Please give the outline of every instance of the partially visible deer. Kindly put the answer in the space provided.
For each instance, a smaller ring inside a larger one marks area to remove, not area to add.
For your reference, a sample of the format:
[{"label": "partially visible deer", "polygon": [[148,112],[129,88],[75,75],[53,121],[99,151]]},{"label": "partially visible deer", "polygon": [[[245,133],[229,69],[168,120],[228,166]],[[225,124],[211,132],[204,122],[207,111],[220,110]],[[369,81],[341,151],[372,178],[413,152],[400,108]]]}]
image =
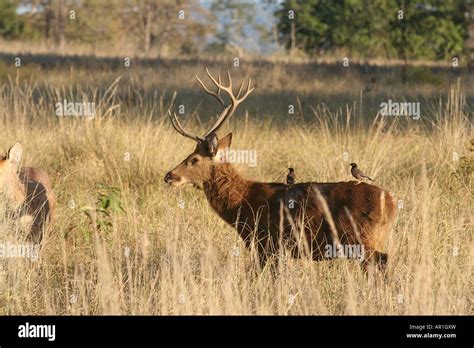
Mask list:
[{"label": "partially visible deer", "polygon": [[[217,148],[214,152],[208,139],[216,137],[215,133],[233,114],[237,108],[253,90],[250,78],[243,94],[244,80],[235,96],[230,73],[228,73],[228,85],[223,84],[219,75],[217,81],[206,69],[208,75],[218,90],[212,91],[196,76],[198,81],[206,93],[216,98],[224,109],[217,120],[203,136],[194,135],[183,128],[175,115],[169,114],[173,126],[177,132],[197,143],[195,150],[165,176],[165,182],[175,187],[190,183],[202,186],[208,201],[219,216],[237,230],[248,248],[255,247],[262,268],[270,258],[276,257],[283,247],[290,251],[291,255],[296,258],[307,256],[315,260],[334,258],[326,254],[327,246],[363,245],[365,258],[362,264],[367,265],[370,260],[375,260],[380,267],[384,269],[388,255],[382,252],[385,240],[395,220],[396,208],[394,199],[389,192],[377,186],[353,181],[329,183],[300,183],[288,186],[282,183],[263,183],[245,179],[238,173],[230,163],[223,163],[221,153],[231,146],[232,132],[217,140]],[[231,100],[227,106],[221,96],[221,91],[225,92]]]},{"label": "partially visible deer", "polygon": [[21,168],[22,152],[21,144],[17,143],[10,148],[6,155],[0,157],[0,197],[4,200],[7,211],[17,218],[21,225],[22,229],[26,230],[28,239],[35,244],[40,243],[43,237],[44,231],[51,219],[56,202],[55,198],[47,172],[39,168],[27,167]]}]

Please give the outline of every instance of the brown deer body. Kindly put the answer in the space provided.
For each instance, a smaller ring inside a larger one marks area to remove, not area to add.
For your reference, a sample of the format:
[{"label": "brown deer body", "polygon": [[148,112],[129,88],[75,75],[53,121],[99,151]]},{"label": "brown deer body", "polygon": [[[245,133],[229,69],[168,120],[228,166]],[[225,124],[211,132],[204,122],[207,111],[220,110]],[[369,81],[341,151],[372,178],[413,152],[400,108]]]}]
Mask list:
[{"label": "brown deer body", "polygon": [[52,216],[56,201],[47,172],[39,168],[27,167],[20,168],[22,153],[21,146],[17,142],[8,152],[6,156],[0,158],[0,193],[5,202],[6,207],[9,212],[19,220],[22,229],[26,230],[28,239],[34,243],[40,243],[43,237],[43,233]]},{"label": "brown deer body", "polygon": [[[263,183],[247,180],[240,176],[232,165],[222,160],[221,152],[227,150],[231,146],[232,133],[218,140],[217,151],[212,151],[207,140],[235,110],[251,91],[249,78],[246,94],[240,98],[243,82],[236,97],[232,91],[232,84],[229,74],[229,86],[222,86],[220,76],[218,82],[208,73],[209,77],[218,87],[217,93],[210,91],[199,81],[207,93],[217,98],[225,108],[217,121],[203,137],[197,136],[185,131],[178,122],[176,115],[170,116],[173,126],[181,134],[198,142],[196,149],[181,163],[165,176],[165,181],[173,186],[180,186],[185,183],[189,183],[202,185],[209,203],[219,216],[238,231],[248,248],[255,247],[261,267],[265,265],[269,257],[277,256],[282,248],[289,250],[292,256],[297,258],[309,257],[315,260],[329,259],[334,257],[334,253],[328,255],[327,251],[334,246],[351,245],[363,245],[365,265],[372,258],[384,267],[388,256],[382,252],[385,240],[393,224],[396,214],[395,201],[388,191],[373,185],[353,182],[321,183],[301,183],[289,186],[281,183]],[[225,106],[220,95],[221,89],[228,93],[232,104]]]}]

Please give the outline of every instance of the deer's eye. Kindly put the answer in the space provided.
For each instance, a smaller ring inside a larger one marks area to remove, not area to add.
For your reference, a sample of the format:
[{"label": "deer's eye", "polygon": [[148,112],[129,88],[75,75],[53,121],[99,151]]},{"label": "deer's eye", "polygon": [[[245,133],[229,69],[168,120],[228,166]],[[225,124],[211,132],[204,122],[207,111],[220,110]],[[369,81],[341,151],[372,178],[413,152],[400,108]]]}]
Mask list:
[{"label": "deer's eye", "polygon": [[199,162],[199,158],[195,157],[196,158],[191,159],[191,165],[194,165],[198,163]]}]

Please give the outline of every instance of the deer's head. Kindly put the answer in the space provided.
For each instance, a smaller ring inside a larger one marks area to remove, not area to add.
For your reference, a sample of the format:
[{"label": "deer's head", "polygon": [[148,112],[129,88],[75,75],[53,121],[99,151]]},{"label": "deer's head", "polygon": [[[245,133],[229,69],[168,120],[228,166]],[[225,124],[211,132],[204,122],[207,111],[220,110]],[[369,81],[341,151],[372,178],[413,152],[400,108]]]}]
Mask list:
[{"label": "deer's head", "polygon": [[17,143],[11,147],[5,156],[0,156],[0,184],[1,182],[0,189],[4,186],[6,180],[10,179],[12,175],[16,175],[17,171],[18,171],[21,164],[22,156],[22,149],[20,144]]},{"label": "deer's head", "polygon": [[[235,96],[232,89],[232,79],[228,71],[228,85],[224,86],[219,75],[217,81],[206,68],[207,74],[217,88],[215,92],[208,89],[200,79],[196,76],[198,81],[206,93],[216,98],[222,106],[223,110],[216,121],[206,133],[202,136],[195,135],[185,130],[180,124],[176,115],[168,112],[170,118],[173,126],[179,134],[193,140],[197,143],[195,150],[173,169],[167,173],[164,179],[166,183],[176,187],[186,183],[200,184],[206,181],[210,178],[212,167],[221,162],[221,152],[230,147],[232,139],[232,132],[220,139],[216,136],[216,131],[221,127],[225,120],[229,119],[233,114],[239,105],[254,89],[251,85],[251,80],[249,77],[245,93],[241,96],[245,80],[241,84],[237,94]],[[226,105],[221,96],[221,91],[223,91],[230,97],[230,104]]]}]

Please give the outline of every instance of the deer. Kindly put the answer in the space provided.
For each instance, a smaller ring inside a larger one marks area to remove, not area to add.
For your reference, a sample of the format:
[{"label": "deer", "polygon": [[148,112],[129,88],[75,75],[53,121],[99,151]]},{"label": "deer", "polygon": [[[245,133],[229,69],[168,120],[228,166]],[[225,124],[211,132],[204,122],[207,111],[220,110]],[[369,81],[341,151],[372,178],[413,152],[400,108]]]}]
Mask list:
[{"label": "deer", "polygon": [[[290,257],[298,259],[308,257],[314,261],[329,260],[346,256],[343,245],[360,245],[364,252],[360,263],[365,271],[369,264],[376,264],[378,268],[385,271],[389,256],[383,252],[384,244],[394,223],[396,212],[395,200],[389,191],[375,185],[353,181],[320,183],[316,182],[297,183],[293,185],[275,182],[260,182],[243,178],[231,163],[227,163],[222,155],[232,145],[232,132],[219,139],[217,132],[226,120],[230,119],[238,107],[250,94],[254,89],[250,77],[244,89],[244,79],[235,95],[230,73],[226,72],[228,83],[224,85],[219,74],[217,80],[206,68],[206,73],[216,88],[209,89],[198,76],[195,76],[205,93],[217,99],[223,110],[207,132],[202,136],[196,135],[184,129],[175,113],[168,112],[172,127],[181,135],[197,143],[195,149],[180,163],[165,175],[164,182],[175,188],[188,183],[202,187],[208,202],[216,213],[229,225],[236,229],[248,249],[255,251],[257,269],[264,269],[270,260],[275,260],[271,264],[275,268],[282,250],[289,250]],[[222,96],[223,91],[230,101],[226,104]]]},{"label": "deer", "polygon": [[33,167],[21,167],[22,155],[22,149],[21,144],[17,143],[8,150],[6,155],[0,157],[0,197],[4,201],[7,212],[19,222],[20,228],[26,232],[27,241],[28,240],[35,244],[40,244],[43,238],[44,231],[51,221],[53,212],[56,205],[56,200],[48,174],[44,169]]}]

